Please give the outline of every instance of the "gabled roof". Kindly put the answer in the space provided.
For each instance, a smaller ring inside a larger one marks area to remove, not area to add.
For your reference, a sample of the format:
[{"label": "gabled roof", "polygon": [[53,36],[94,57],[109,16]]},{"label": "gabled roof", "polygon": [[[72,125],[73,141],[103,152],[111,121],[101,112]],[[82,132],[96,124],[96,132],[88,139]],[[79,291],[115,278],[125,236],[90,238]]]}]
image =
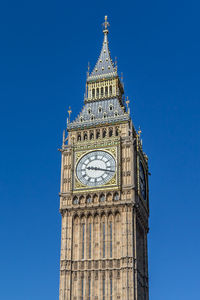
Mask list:
[{"label": "gabled roof", "polygon": [[88,75],[87,81],[95,80],[108,77],[113,77],[117,76],[117,69],[114,65],[111,58],[109,49],[108,44],[108,31],[107,29],[103,31],[104,33],[104,38],[101,52],[97,62],[93,70],[89,76]]}]

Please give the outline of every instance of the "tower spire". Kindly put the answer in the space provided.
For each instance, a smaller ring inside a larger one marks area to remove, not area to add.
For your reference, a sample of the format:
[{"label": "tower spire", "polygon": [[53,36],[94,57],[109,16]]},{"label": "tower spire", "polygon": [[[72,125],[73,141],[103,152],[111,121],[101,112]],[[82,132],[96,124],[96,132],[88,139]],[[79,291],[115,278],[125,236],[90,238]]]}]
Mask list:
[{"label": "tower spire", "polygon": [[88,80],[92,80],[104,78],[109,77],[115,77],[117,76],[117,72],[111,58],[109,49],[108,44],[108,27],[110,26],[107,16],[105,16],[105,20],[103,24],[103,30],[104,36],[103,43],[100,55],[94,68],[88,77]]}]

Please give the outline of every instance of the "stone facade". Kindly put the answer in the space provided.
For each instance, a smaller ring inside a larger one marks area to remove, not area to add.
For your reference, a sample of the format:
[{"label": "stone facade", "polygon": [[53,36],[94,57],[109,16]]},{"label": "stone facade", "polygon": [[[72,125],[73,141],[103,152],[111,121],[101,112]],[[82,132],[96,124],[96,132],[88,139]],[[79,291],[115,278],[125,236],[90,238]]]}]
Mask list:
[{"label": "stone facade", "polygon": [[[105,56],[100,55],[101,61],[104,57],[103,78],[100,72],[91,86],[91,81],[100,62],[99,61],[87,81],[89,88],[89,95],[85,99],[85,105],[92,101],[91,111],[85,110],[85,115],[94,116],[93,120],[85,116],[85,124],[81,114],[72,122],[68,122],[67,137],[63,136],[63,143],[61,151],[62,156],[60,202],[60,210],[62,218],[60,270],[60,291],[59,300],[134,300],[148,300],[148,265],[147,242],[149,207],[148,201],[148,160],[142,149],[140,138],[133,125],[129,111],[123,103],[123,91],[121,87],[116,98],[116,86],[114,95],[109,94],[101,99],[96,99],[96,91],[92,100],[92,88],[98,86],[98,80],[107,80],[105,69],[110,70],[109,66],[106,67],[106,62],[111,63],[107,39],[107,21],[106,19],[104,34],[103,53],[109,55],[109,59]],[[77,162],[81,156],[92,151],[102,149],[112,154],[117,163],[116,172],[112,180],[103,186],[91,187],[82,185],[77,178],[76,173]],[[92,111],[96,101],[102,101],[101,107],[105,106],[102,102],[107,101],[113,102],[113,110],[121,111],[117,115],[113,114],[104,118],[102,114],[98,117],[98,110]],[[116,73],[116,69],[112,69],[111,79],[122,85]],[[140,163],[143,167],[144,171],[143,179],[140,173]],[[145,195],[141,189],[142,183],[145,187]],[[102,117],[102,121],[95,125],[94,120],[100,120]],[[115,102],[109,99],[116,99]]]}]

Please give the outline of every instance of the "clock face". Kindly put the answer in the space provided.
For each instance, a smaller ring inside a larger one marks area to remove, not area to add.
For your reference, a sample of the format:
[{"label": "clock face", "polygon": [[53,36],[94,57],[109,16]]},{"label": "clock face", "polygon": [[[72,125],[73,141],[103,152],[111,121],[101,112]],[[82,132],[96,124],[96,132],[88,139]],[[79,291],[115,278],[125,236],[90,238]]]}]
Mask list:
[{"label": "clock face", "polygon": [[145,177],[144,168],[140,160],[139,169],[139,178],[140,188],[140,192],[144,200],[146,200],[146,182]]},{"label": "clock face", "polygon": [[76,168],[76,173],[77,177],[82,184],[93,187],[103,185],[107,183],[114,175],[116,171],[116,162],[114,158],[110,153],[103,151],[92,151],[82,157],[79,161]]}]

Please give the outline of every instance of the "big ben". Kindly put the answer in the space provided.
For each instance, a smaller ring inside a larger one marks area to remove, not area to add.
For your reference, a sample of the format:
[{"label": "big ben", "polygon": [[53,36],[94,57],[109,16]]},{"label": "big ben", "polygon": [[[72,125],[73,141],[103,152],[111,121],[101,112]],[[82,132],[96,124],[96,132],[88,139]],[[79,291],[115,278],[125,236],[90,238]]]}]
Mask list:
[{"label": "big ben", "polygon": [[105,17],[103,33],[103,43],[99,58],[93,70],[87,74],[86,89],[83,106],[79,114],[73,121],[70,117],[70,111],[66,129],[63,134],[63,144],[60,150],[62,156],[61,171],[60,210],[62,218],[60,268],[60,287],[59,300],[149,300],[148,263],[147,242],[149,210],[148,175],[148,158],[143,150],[139,132],[136,131],[130,114],[129,100],[125,101],[123,84],[118,75],[117,67],[112,61],[108,45],[108,24],[107,17]]}]

